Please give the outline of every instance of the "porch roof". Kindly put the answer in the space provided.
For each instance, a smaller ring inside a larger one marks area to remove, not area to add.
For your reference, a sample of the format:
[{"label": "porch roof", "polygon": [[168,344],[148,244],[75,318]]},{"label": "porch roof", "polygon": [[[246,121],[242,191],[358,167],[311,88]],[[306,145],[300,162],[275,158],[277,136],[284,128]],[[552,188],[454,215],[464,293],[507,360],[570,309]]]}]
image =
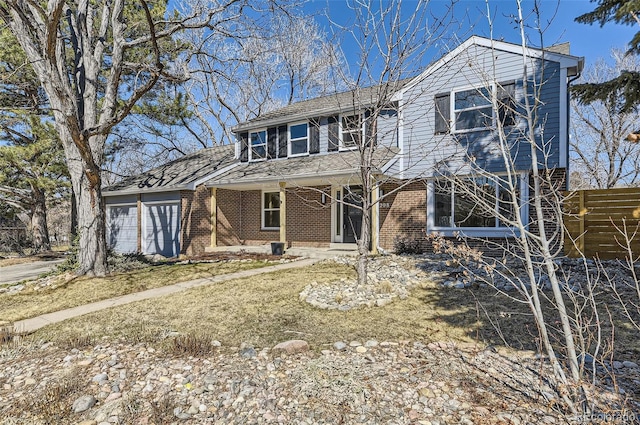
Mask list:
[{"label": "porch roof", "polygon": [[[359,171],[360,155],[358,151],[343,151],[343,152],[255,162],[240,163],[232,169],[205,182],[206,187],[214,187],[260,185],[277,182],[296,182],[301,183],[306,180],[330,182],[332,178],[351,176],[357,176]],[[374,150],[373,161],[374,173],[383,173],[385,166],[392,163],[397,157],[399,149],[380,146]]]}]

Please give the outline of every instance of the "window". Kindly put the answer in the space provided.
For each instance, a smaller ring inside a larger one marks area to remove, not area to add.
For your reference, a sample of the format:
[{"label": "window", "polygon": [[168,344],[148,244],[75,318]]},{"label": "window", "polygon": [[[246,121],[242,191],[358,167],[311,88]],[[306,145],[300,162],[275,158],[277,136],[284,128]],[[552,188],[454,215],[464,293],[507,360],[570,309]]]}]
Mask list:
[{"label": "window", "polygon": [[[517,125],[517,105],[515,99],[516,81],[509,81],[485,87],[456,90],[435,95],[434,102],[434,134],[446,134],[452,132],[466,132],[490,129],[494,128],[498,119],[504,128]],[[492,96],[496,96],[498,108],[497,114],[493,109]]]},{"label": "window", "polygon": [[351,149],[360,145],[364,135],[364,121],[361,114],[355,114],[357,115],[342,116],[341,121],[341,149]]},{"label": "window", "polygon": [[454,131],[466,131],[471,130],[486,129],[493,126],[493,108],[491,102],[492,88],[488,87],[477,88],[459,91],[453,93]]},{"label": "window", "polygon": [[263,204],[262,205],[262,229],[278,229],[280,226],[280,199],[279,192],[263,192],[262,197]]},{"label": "window", "polygon": [[[514,220],[519,212],[515,210],[512,201],[512,193],[503,177],[496,179],[485,177],[475,177],[459,181],[438,180],[433,183],[433,226],[437,228],[454,229],[506,228],[508,225],[499,218],[502,217],[508,220]],[[523,180],[520,175],[515,183],[515,193],[520,206],[524,204],[521,198],[521,188]]]},{"label": "window", "polygon": [[267,153],[267,134],[265,130],[261,131],[250,133],[250,155],[249,160],[253,161],[262,159],[266,159]]},{"label": "window", "polygon": [[302,155],[308,154],[309,150],[308,123],[304,122],[306,123],[302,123],[289,126],[289,156],[293,156]]}]

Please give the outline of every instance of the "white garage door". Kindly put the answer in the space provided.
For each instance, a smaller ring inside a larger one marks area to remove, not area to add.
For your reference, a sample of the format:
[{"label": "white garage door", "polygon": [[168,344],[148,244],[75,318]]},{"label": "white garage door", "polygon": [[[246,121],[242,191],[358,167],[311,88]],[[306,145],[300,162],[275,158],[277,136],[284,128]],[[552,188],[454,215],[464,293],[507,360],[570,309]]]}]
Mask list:
[{"label": "white garage door", "polygon": [[179,202],[163,203],[145,203],[143,209],[143,229],[142,246],[144,254],[159,254],[168,257],[177,257],[180,251],[179,244],[179,229],[180,221],[179,216],[180,206]]},{"label": "white garage door", "polygon": [[130,205],[107,205],[107,243],[110,248],[119,253],[128,253],[137,251],[137,207],[135,203]]}]

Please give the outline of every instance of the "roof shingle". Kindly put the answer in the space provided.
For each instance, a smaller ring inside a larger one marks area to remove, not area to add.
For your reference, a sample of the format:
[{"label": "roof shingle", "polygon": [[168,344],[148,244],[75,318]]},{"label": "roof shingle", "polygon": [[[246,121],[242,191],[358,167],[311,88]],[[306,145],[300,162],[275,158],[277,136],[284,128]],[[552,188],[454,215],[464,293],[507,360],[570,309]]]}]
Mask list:
[{"label": "roof shingle", "polygon": [[103,194],[130,193],[135,193],[143,191],[162,191],[186,189],[192,189],[193,184],[214,173],[238,161],[234,158],[235,148],[232,144],[203,149],[145,172],[125,179],[109,187],[103,189]]}]

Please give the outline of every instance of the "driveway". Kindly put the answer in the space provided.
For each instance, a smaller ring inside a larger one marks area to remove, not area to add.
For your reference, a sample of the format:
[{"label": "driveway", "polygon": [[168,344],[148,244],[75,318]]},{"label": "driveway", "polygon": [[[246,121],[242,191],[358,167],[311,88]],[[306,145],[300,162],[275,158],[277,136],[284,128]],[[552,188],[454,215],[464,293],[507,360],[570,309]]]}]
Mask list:
[{"label": "driveway", "polygon": [[38,261],[10,266],[0,267],[0,284],[5,284],[17,282],[28,279],[35,279],[41,274],[50,271],[58,264],[64,261],[64,259],[54,259],[56,260],[42,261]]}]

